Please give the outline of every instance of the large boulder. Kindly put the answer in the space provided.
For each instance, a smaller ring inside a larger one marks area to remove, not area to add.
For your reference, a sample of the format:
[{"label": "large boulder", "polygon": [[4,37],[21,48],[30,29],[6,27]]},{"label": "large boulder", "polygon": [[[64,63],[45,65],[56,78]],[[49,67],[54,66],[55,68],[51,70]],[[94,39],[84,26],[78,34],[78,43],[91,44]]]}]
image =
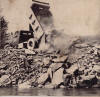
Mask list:
[{"label": "large boulder", "polygon": [[21,83],[18,84],[18,88],[22,88],[20,89],[25,88],[30,88],[31,86],[30,82],[29,81],[25,81],[27,82]]},{"label": "large boulder", "polygon": [[48,73],[43,73],[45,74],[41,74],[37,81],[39,85],[40,84],[44,84],[48,77]]},{"label": "large boulder", "polygon": [[64,82],[63,75],[63,70],[65,69],[61,68],[60,69],[55,72],[54,72],[52,80],[52,85],[56,87],[62,83]]},{"label": "large boulder", "polygon": [[52,70],[54,72],[60,68],[62,67],[63,63],[52,63],[50,66],[50,67]]}]

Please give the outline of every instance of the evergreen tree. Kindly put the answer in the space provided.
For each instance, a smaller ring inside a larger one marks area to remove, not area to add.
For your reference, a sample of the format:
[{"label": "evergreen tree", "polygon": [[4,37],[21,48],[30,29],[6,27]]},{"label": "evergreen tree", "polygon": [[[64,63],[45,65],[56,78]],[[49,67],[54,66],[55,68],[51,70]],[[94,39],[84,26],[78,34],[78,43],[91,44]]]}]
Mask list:
[{"label": "evergreen tree", "polygon": [[0,17],[0,48],[3,48],[5,46],[6,36],[6,32],[8,28],[7,24],[8,24],[4,18],[5,17]]}]

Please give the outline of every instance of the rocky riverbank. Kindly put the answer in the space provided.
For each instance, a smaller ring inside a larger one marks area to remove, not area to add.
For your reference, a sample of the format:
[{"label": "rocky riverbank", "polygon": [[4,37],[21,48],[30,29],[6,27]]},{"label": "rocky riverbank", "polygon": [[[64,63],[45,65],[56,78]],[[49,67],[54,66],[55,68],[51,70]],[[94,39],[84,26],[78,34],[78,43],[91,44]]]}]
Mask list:
[{"label": "rocky riverbank", "polygon": [[76,42],[71,45],[68,53],[63,53],[59,51],[53,51],[48,53],[46,52],[34,52],[33,56],[32,54],[28,55],[25,53],[25,50],[17,49],[10,49],[0,50],[0,87],[6,87],[17,86],[20,88],[28,88],[32,87],[47,88],[68,88],[87,87],[100,87],[100,48],[99,44],[95,44],[91,45],[87,43],[83,42]]}]

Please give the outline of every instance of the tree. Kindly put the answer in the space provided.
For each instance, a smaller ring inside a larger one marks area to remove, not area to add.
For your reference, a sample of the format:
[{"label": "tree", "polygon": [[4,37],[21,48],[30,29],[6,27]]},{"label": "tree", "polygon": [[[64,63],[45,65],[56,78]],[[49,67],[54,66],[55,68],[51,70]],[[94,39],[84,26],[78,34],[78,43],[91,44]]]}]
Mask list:
[{"label": "tree", "polygon": [[9,22],[5,22],[7,21],[3,18],[5,17],[0,17],[0,48],[3,48],[5,45],[6,36],[6,32],[8,28],[8,25],[7,27],[8,23]]}]

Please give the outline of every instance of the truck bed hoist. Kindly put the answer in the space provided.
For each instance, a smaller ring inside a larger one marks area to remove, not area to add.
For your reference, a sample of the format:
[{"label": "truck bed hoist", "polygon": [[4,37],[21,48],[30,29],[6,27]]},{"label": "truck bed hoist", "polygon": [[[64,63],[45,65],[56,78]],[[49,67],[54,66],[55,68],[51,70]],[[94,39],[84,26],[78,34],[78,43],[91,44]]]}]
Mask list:
[{"label": "truck bed hoist", "polygon": [[38,18],[36,18],[40,15],[38,13],[43,10],[49,10],[50,6],[49,7],[49,3],[39,2],[41,1],[32,0],[33,2],[32,6],[31,7],[31,13],[29,17],[29,31],[20,30],[22,31],[20,31],[19,40],[18,48],[22,49],[23,48],[30,50],[36,49],[40,47],[39,46],[41,42],[42,37],[46,36],[45,35],[45,33],[40,23]]}]

